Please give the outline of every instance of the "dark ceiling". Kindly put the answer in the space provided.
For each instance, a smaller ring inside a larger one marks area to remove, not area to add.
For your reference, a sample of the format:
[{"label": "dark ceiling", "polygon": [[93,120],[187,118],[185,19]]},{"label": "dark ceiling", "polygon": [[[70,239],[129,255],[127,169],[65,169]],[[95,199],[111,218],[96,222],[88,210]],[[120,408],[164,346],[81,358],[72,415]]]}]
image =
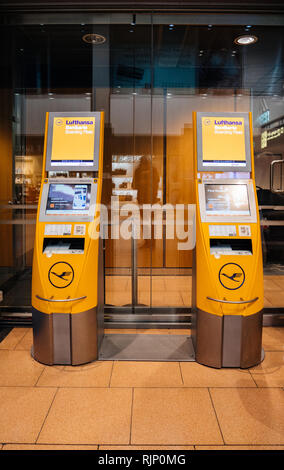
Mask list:
[{"label": "dark ceiling", "polygon": [[97,76],[96,86],[105,86],[106,79],[112,89],[116,87],[148,89],[152,86],[156,88],[203,88],[207,89],[242,88],[252,89],[254,95],[283,95],[284,75],[284,42],[283,27],[252,27],[252,31],[258,38],[257,43],[246,48],[234,44],[234,39],[243,32],[244,26],[215,26],[211,28],[207,26],[176,25],[172,28],[167,25],[155,25],[152,30],[151,25],[137,25],[133,27],[128,24],[99,25],[106,38],[105,47],[88,45],[81,39],[85,34],[97,29],[95,25],[80,25],[39,25],[7,26],[0,31],[1,44],[3,48],[0,69],[0,80],[7,76],[6,85],[13,78],[15,88],[24,89],[50,88],[75,89],[92,87],[93,77]]},{"label": "dark ceiling", "polygon": [[146,0],[127,1],[119,0],[105,0],[101,1],[91,0],[87,1],[83,0],[60,0],[56,1],[32,0],[1,0],[0,9],[8,12],[23,11],[36,11],[40,10],[49,11],[58,11],[64,9],[64,11],[93,10],[120,9],[135,10],[139,9],[148,10],[165,10],[169,9],[179,10],[183,9],[190,10],[214,11],[218,10],[223,12],[230,11],[263,11],[278,12],[284,9],[283,0],[274,0],[270,1],[264,0],[221,0],[217,1],[211,0],[204,1],[172,0],[154,0],[156,1]]}]

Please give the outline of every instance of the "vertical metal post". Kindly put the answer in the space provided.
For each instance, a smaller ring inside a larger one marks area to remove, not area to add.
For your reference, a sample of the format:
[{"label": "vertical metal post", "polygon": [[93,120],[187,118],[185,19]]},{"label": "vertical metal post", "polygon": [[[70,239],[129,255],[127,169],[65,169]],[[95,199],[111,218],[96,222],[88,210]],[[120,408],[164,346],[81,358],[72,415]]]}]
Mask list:
[{"label": "vertical metal post", "polygon": [[132,286],[132,306],[134,309],[136,305],[137,307],[137,281],[138,283],[137,274],[137,243],[135,226],[135,222],[133,219],[132,223],[132,227],[131,246],[131,250],[132,278],[131,282]]}]

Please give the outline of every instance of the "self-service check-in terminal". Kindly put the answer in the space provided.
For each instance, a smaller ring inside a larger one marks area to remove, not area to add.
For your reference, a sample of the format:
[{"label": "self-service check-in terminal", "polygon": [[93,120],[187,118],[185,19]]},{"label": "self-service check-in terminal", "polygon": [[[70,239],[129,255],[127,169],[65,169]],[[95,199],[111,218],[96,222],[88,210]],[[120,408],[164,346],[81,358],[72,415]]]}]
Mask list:
[{"label": "self-service check-in terminal", "polygon": [[103,112],[79,113],[47,113],[42,183],[38,210],[34,251],[32,283],[33,347],[33,357],[44,364],[80,364],[97,359],[99,346],[103,335],[103,268],[102,246],[99,234],[99,208],[102,186],[103,144]]},{"label": "self-service check-in terminal", "polygon": [[194,113],[195,147],[195,169],[196,221],[196,246],[194,254],[193,279],[193,316],[194,320],[193,337],[197,362],[214,367],[250,367],[260,362],[262,357],[261,339],[262,334],[263,283],[262,247],[254,175],[251,117],[249,113]]}]

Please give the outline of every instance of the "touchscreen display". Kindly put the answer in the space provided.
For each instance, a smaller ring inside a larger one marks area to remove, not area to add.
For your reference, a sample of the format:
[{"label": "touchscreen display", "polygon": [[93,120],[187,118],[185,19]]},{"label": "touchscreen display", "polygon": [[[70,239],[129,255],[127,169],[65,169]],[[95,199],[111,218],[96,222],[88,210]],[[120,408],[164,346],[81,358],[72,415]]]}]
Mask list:
[{"label": "touchscreen display", "polygon": [[46,215],[51,215],[82,214],[88,215],[90,206],[91,188],[91,184],[77,184],[51,183],[49,189],[46,210]]},{"label": "touchscreen display", "polygon": [[245,184],[205,184],[205,193],[206,213],[209,215],[250,215],[250,210],[247,185]]}]

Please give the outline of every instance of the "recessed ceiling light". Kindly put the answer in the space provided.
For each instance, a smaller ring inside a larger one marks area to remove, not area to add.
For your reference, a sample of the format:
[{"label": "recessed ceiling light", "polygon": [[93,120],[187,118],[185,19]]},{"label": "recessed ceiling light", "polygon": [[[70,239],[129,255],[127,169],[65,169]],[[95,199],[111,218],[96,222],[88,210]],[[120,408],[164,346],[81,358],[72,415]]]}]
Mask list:
[{"label": "recessed ceiling light", "polygon": [[106,40],[106,38],[102,35],[97,34],[93,33],[87,33],[89,34],[85,34],[82,38],[84,42],[95,45],[99,44],[103,44]]},{"label": "recessed ceiling light", "polygon": [[234,44],[235,43],[239,45],[248,45],[256,43],[258,39],[256,36],[252,35],[242,35],[238,37],[234,40]]}]

